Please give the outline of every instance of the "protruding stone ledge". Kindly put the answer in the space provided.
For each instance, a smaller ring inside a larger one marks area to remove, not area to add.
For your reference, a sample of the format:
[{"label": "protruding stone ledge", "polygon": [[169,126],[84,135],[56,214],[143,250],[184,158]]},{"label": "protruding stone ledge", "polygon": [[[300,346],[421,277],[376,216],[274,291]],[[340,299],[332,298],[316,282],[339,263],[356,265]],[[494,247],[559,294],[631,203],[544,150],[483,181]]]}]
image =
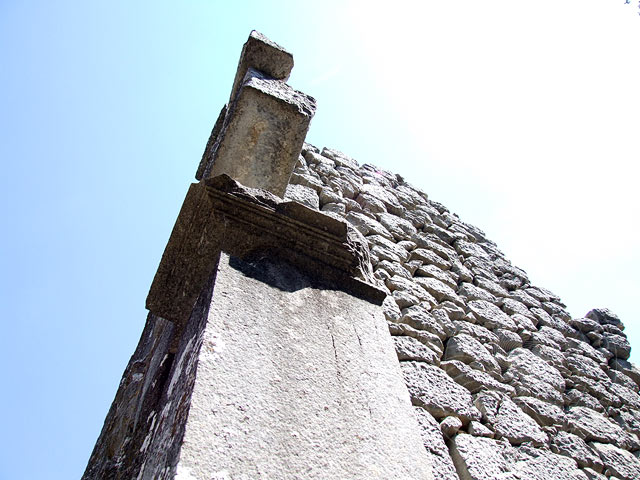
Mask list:
[{"label": "protruding stone ledge", "polygon": [[265,190],[246,188],[225,174],[202,183],[191,185],[147,298],[147,308],[155,314],[171,320],[180,325],[186,321],[204,284],[209,277],[221,250],[242,259],[265,255],[279,258],[296,266],[317,281],[318,286],[342,290],[380,305],[386,296],[383,290],[379,289],[371,268],[367,244],[358,232],[346,223],[296,203],[284,201]]},{"label": "protruding stone ledge", "polygon": [[259,32],[253,30],[250,34],[248,40],[243,46],[234,80],[230,98],[230,104],[234,99],[249,68],[259,70],[275,80],[287,81],[294,64],[293,55],[277,44]]},{"label": "protruding stone ledge", "polygon": [[269,78],[257,70],[249,68],[236,98],[229,108],[222,128],[211,150],[211,157],[202,175],[204,179],[225,173],[248,187],[266,189],[279,196],[283,196],[292,171],[300,153],[311,119],[314,115],[316,106],[313,98],[295,90],[283,82]]}]

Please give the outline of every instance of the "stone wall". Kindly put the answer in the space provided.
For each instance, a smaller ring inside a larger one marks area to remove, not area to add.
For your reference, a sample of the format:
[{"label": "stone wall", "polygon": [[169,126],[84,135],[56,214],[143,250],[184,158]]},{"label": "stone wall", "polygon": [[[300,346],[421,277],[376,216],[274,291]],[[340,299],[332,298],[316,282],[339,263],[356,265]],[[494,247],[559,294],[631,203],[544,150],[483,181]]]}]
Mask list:
[{"label": "stone wall", "polygon": [[339,151],[305,144],[284,196],[339,218],[344,218],[364,235],[369,245],[375,274],[386,286],[385,315],[418,420],[422,427],[424,445],[432,459],[435,479],[640,479],[640,371],[627,361],[630,351],[621,320],[607,309],[593,309],[583,318],[571,318],[558,296],[529,282],[525,271],[511,264],[481,230],[468,224],[398,176],[358,162]]}]

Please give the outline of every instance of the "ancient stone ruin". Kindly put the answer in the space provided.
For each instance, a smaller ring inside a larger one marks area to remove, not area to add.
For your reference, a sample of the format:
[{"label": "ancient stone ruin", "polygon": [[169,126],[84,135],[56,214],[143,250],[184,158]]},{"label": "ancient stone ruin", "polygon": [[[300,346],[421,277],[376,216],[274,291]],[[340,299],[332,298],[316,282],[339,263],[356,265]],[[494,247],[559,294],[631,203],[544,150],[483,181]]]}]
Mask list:
[{"label": "ancient stone ruin", "polygon": [[139,344],[128,365],[83,479],[266,479],[631,480],[640,478],[640,371],[628,361],[630,349],[621,320],[607,309],[593,309],[583,318],[571,318],[558,296],[530,283],[525,272],[511,264],[481,230],[466,223],[399,176],[359,162],[340,152],[303,143],[315,108],[315,100],[285,84],[294,63],[291,54],[254,31],[243,48],[229,103],[219,116],[181,210],[147,298],[148,319]]}]

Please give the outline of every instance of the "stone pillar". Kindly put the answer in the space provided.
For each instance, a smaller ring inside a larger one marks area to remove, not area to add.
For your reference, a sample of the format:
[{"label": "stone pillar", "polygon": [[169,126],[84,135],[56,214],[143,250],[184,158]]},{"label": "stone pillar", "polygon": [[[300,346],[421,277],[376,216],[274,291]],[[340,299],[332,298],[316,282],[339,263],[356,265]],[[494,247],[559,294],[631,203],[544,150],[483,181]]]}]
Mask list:
[{"label": "stone pillar", "polygon": [[[201,181],[190,186],[146,301],[150,313],[139,346],[130,360],[83,479],[285,479],[304,478],[431,479],[429,464],[380,304],[385,296],[373,277],[366,240],[346,223],[294,202],[284,201],[273,193],[284,192],[313,112],[307,97],[287,87],[278,77],[288,77],[287,55],[253,31],[242,55],[229,107],[221,112],[199,169]],[[280,59],[271,70],[264,56]],[[243,187],[239,178],[251,184]]]}]

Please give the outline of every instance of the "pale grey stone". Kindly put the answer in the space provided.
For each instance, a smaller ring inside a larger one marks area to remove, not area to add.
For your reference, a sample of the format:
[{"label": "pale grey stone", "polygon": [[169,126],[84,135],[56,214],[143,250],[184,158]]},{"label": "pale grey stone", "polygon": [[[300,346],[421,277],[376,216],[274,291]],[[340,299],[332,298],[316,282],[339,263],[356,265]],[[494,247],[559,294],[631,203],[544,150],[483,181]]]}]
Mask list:
[{"label": "pale grey stone", "polygon": [[341,218],[345,213],[346,209],[344,204],[342,203],[327,203],[321,207],[321,211],[329,213],[338,214]]},{"label": "pale grey stone", "polygon": [[416,329],[429,331],[437,336],[442,340],[446,339],[446,334],[443,327],[427,310],[423,305],[415,305],[402,310],[402,315],[400,319],[400,323],[405,323]]},{"label": "pale grey stone", "polygon": [[525,305],[518,301],[511,298],[502,298],[502,310],[509,315],[518,314],[529,317],[535,316],[533,314]]},{"label": "pale grey stone", "polygon": [[537,319],[533,319],[519,314],[515,314],[511,316],[512,320],[516,323],[519,331],[534,332],[537,328]]},{"label": "pale grey stone", "polygon": [[636,480],[640,478],[640,460],[630,452],[609,444],[593,442],[591,445],[599,455],[605,467],[605,474],[610,476],[615,475],[622,480]]},{"label": "pale grey stone", "polygon": [[517,327],[514,321],[506,314],[493,304],[483,300],[474,300],[467,303],[469,308],[484,326],[490,329],[499,328],[516,331]]},{"label": "pale grey stone", "polygon": [[391,276],[397,275],[406,279],[411,280],[412,278],[411,273],[401,264],[396,262],[392,262],[387,260],[380,260],[376,266],[376,271],[380,269],[386,270]]},{"label": "pale grey stone", "polygon": [[[257,70],[248,68],[226,117],[222,128],[212,150],[212,160],[204,171],[203,178],[211,178],[224,173],[248,187],[266,189],[279,196],[283,196],[290,176],[298,159],[307,130],[316,108],[314,99],[293,89],[281,81],[269,77]],[[256,134],[256,125],[260,125],[260,132]]]},{"label": "pale grey stone", "polygon": [[475,285],[488,291],[497,297],[507,297],[510,295],[508,291],[495,282],[494,282],[486,278],[479,277],[474,279]]},{"label": "pale grey stone", "polygon": [[428,265],[429,264],[435,265],[443,270],[447,270],[451,268],[451,263],[447,260],[446,260],[437,253],[433,251],[422,248],[417,248],[411,252],[411,259],[419,260]]},{"label": "pale grey stone", "polygon": [[457,284],[452,277],[450,271],[444,271],[438,267],[429,263],[428,265],[422,265],[416,270],[415,275],[419,277],[429,277],[434,278],[444,283],[453,290],[457,289]]},{"label": "pale grey stone", "polygon": [[441,340],[435,335],[429,332],[415,329],[406,324],[390,323],[388,325],[390,334],[393,336],[408,336],[416,339],[435,352],[438,358],[441,358],[444,348]]},{"label": "pale grey stone", "polygon": [[588,480],[588,477],[578,467],[576,463],[573,459],[563,456],[555,454],[547,450],[528,448],[524,453],[521,447],[519,453],[522,459],[514,464],[514,472],[520,479],[533,480]]},{"label": "pale grey stone", "polygon": [[458,417],[450,416],[445,418],[441,421],[439,426],[442,433],[445,438],[449,439],[453,437],[461,429],[463,425],[461,421]]},{"label": "pale grey stone", "polygon": [[604,308],[596,308],[588,312],[585,317],[593,320],[597,322],[602,325],[612,325],[617,327],[623,330],[624,326],[619,317],[608,309]]},{"label": "pale grey stone", "polygon": [[464,257],[468,257],[473,256],[483,258],[488,260],[492,260],[491,259],[487,252],[482,248],[480,244],[474,243],[464,240],[456,240],[453,245],[457,252]]},{"label": "pale grey stone", "polygon": [[455,382],[464,387],[472,393],[476,393],[483,390],[490,390],[500,392],[510,396],[516,393],[514,387],[506,384],[502,383],[494,377],[480,370],[475,369],[457,360],[441,362],[440,367],[445,370],[450,377],[454,379]]},{"label": "pale grey stone", "polygon": [[605,332],[601,335],[603,335],[603,347],[610,351],[616,358],[620,358],[626,360],[630,357],[631,345],[625,337],[621,335],[617,335]]},{"label": "pale grey stone", "polygon": [[453,321],[457,333],[463,333],[471,336],[479,341],[489,349],[491,345],[498,344],[499,341],[497,336],[489,330],[481,325],[463,321]]},{"label": "pale grey stone", "polygon": [[494,438],[495,434],[491,429],[479,422],[475,421],[470,421],[468,428],[469,434],[479,437]]},{"label": "pale grey stone", "polygon": [[630,378],[640,387],[640,370],[632,363],[626,360],[621,359],[617,358],[613,358],[610,362],[611,368],[620,371],[626,375]]},{"label": "pale grey stone", "polygon": [[465,305],[462,301],[451,287],[448,286],[444,283],[434,278],[424,277],[414,277],[414,281],[440,302],[446,301],[450,301],[458,305]]},{"label": "pale grey stone", "polygon": [[420,407],[413,407],[419,424],[421,428],[421,433],[424,446],[430,458],[433,478],[439,480],[459,480],[459,478],[442,435],[437,421],[426,411]]},{"label": "pale grey stone", "polygon": [[326,147],[322,149],[321,155],[332,160],[339,166],[348,167],[354,169],[358,169],[358,162],[351,157],[335,149],[327,148]]},{"label": "pale grey stone", "polygon": [[284,197],[286,199],[295,201],[314,209],[319,209],[319,198],[315,190],[306,186],[297,184],[290,184],[286,187],[286,191]]},{"label": "pale grey stone", "polygon": [[443,418],[449,416],[458,416],[465,424],[472,420],[479,420],[480,414],[473,405],[471,395],[468,390],[457,384],[444,372],[436,367],[418,362],[402,362],[401,365],[404,376],[413,404],[424,408],[436,418]]},{"label": "pale grey stone", "polygon": [[501,371],[497,362],[479,341],[467,334],[462,333],[454,336],[448,339],[444,355],[444,360],[458,360],[471,366],[480,369],[493,375],[499,375]]},{"label": "pale grey stone", "polygon": [[565,382],[560,372],[525,348],[519,348],[510,352],[508,357],[511,363],[510,367],[505,374],[505,379],[510,378],[510,382],[516,389],[520,396],[531,396],[560,406],[563,402],[561,394],[565,388]]},{"label": "pale grey stone", "polygon": [[625,431],[618,425],[610,420],[604,415],[589,408],[577,406],[571,407],[567,410],[567,423],[571,432],[581,437],[586,441],[593,441],[607,443],[611,443],[622,448],[640,448],[637,437],[633,436]]},{"label": "pale grey stone", "polygon": [[513,331],[502,329],[495,329],[494,332],[497,336],[499,340],[499,346],[508,352],[516,348],[519,348],[523,346],[523,342],[521,336]]},{"label": "pale grey stone", "polygon": [[513,399],[514,401],[522,410],[525,413],[535,420],[541,427],[554,426],[563,426],[567,420],[563,409],[557,406],[543,401],[533,397],[520,396]]},{"label": "pale grey stone", "polygon": [[289,184],[296,184],[305,186],[311,188],[319,194],[323,187],[323,183],[317,178],[311,175],[299,172],[294,171],[291,175],[289,182]]},{"label": "pale grey stone", "polygon": [[439,365],[439,355],[415,338],[404,336],[392,336],[399,361],[419,361],[428,363],[434,365]]},{"label": "pale grey stone", "polygon": [[584,317],[585,318],[572,318],[569,323],[575,328],[579,330],[584,333],[588,333],[589,332],[594,331],[598,333],[602,333],[603,329],[601,325],[596,321],[592,319]]},{"label": "pale grey stone", "polygon": [[370,249],[380,260],[387,260],[402,263],[409,259],[409,253],[404,248],[400,247],[390,240],[380,235],[371,235],[366,237],[366,239],[369,243]]},{"label": "pale grey stone", "polygon": [[576,435],[563,431],[559,431],[553,439],[551,447],[553,452],[574,459],[581,468],[592,468],[599,472],[603,471],[603,464],[598,454],[581,438]]},{"label": "pale grey stone", "polygon": [[516,445],[526,442],[539,445],[548,443],[548,437],[540,428],[532,418],[527,415],[507,396],[494,392],[483,392],[476,395],[474,405],[479,409],[482,414],[484,422],[491,426],[495,433],[507,439],[511,443]]},{"label": "pale grey stone", "polygon": [[352,211],[349,211],[344,218],[355,227],[361,233],[366,236],[371,235],[379,235],[393,241],[393,236],[376,220],[364,214]]},{"label": "pale grey stone", "polygon": [[405,209],[399,202],[396,196],[390,191],[381,186],[370,184],[363,184],[360,188],[361,195],[369,198],[373,198],[381,202],[384,206],[386,211],[400,216],[404,213]]},{"label": "pale grey stone", "polygon": [[564,405],[570,407],[572,406],[587,407],[592,410],[603,412],[604,408],[598,400],[590,394],[577,388],[570,388],[564,394]]},{"label": "pale grey stone", "polygon": [[387,296],[383,302],[383,306],[382,304],[384,314],[387,321],[394,321],[392,322],[398,321],[401,316],[401,311],[391,296]]},{"label": "pale grey stone", "polygon": [[590,358],[580,355],[575,354],[566,356],[566,364],[573,374],[586,377],[598,381],[608,382],[609,379],[605,372],[600,365]]},{"label": "pale grey stone", "polygon": [[464,298],[468,301],[473,300],[483,300],[495,304],[497,303],[497,298],[492,294],[486,290],[476,286],[471,283],[465,282],[458,287],[458,294]]},{"label": "pale grey stone", "polygon": [[510,298],[511,298],[520,302],[526,306],[530,308],[541,308],[541,302],[537,299],[531,295],[525,290],[518,289],[510,293]]},{"label": "pale grey stone", "polygon": [[490,438],[478,437],[467,434],[460,433],[453,440],[451,451],[453,461],[460,476],[460,480],[516,480],[518,477],[510,475],[511,464],[505,457],[504,453],[505,449],[510,448],[503,443],[497,441]]},{"label": "pale grey stone", "polygon": [[393,235],[396,240],[401,240],[409,238],[416,232],[416,229],[410,222],[390,213],[379,213],[377,216],[379,222]]},{"label": "pale grey stone", "polygon": [[[252,277],[254,270],[223,257],[220,261],[213,298],[202,334],[202,343],[178,465],[189,470],[197,470],[203,478],[213,478],[224,469],[230,477],[309,478],[429,478],[428,462],[391,341],[384,328],[385,322],[379,307],[339,291],[309,288],[304,276],[281,273],[275,277],[282,289]],[[278,263],[270,263],[267,272],[289,268]],[[279,441],[265,441],[265,433]]]}]

